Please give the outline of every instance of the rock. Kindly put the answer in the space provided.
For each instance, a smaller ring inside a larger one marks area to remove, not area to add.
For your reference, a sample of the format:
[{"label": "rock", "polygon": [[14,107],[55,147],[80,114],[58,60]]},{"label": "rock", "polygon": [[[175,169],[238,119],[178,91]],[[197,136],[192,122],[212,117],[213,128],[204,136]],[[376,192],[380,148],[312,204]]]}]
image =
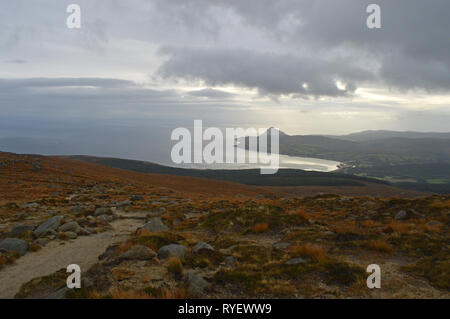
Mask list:
[{"label": "rock", "polygon": [[183,259],[189,250],[184,246],[179,244],[171,244],[161,247],[158,251],[158,256],[161,258],[167,258],[170,256],[174,256],[180,258],[178,259]]},{"label": "rock", "polygon": [[58,231],[67,232],[77,232],[80,227],[78,223],[74,221],[70,221],[72,222],[68,222],[62,225],[58,228]]},{"label": "rock", "polygon": [[155,217],[151,219],[147,222],[147,223],[140,228],[138,229],[144,229],[150,232],[161,232],[168,231],[169,229],[162,221],[159,217]]},{"label": "rock", "polygon": [[395,219],[398,220],[402,220],[407,218],[407,214],[406,211],[402,210],[400,211],[395,215]]},{"label": "rock", "polygon": [[290,243],[282,242],[280,242],[273,245],[273,247],[277,249],[283,250],[289,247],[290,245]]},{"label": "rock", "polygon": [[193,251],[194,253],[198,253],[203,250],[214,251],[216,250],[210,245],[209,244],[202,241],[201,241],[194,246]]},{"label": "rock", "polygon": [[95,211],[94,216],[99,217],[97,216],[105,215],[109,214],[110,211],[109,208],[100,207],[102,208],[97,208]]},{"label": "rock", "polygon": [[236,261],[234,257],[232,256],[227,256],[224,261],[225,265],[229,267],[231,267],[235,265],[236,263]]},{"label": "rock", "polygon": [[121,207],[130,205],[133,203],[129,200],[124,200],[126,201],[122,201],[116,204],[117,207]]},{"label": "rock", "polygon": [[35,208],[39,207],[39,204],[32,202],[33,203],[28,203],[23,205],[23,208]]},{"label": "rock", "polygon": [[70,231],[66,231],[68,232],[64,232],[64,234],[67,238],[72,239],[76,239],[78,237],[77,234],[77,233]]},{"label": "rock", "polygon": [[329,231],[325,231],[324,234],[328,236],[336,235],[335,234],[335,233],[331,231],[327,230]]},{"label": "rock", "polygon": [[130,198],[131,201],[140,201],[144,200],[144,197],[140,195],[132,195]]},{"label": "rock", "polygon": [[0,244],[0,249],[3,249],[7,251],[13,251],[17,252],[22,256],[26,254],[28,250],[28,243],[25,241],[20,239],[12,238],[5,238]]},{"label": "rock", "polygon": [[34,243],[35,244],[36,244],[43,247],[44,246],[49,242],[50,242],[50,239],[46,238],[39,238],[35,240]]},{"label": "rock", "polygon": [[123,259],[140,260],[149,260],[157,256],[157,255],[154,251],[147,247],[142,245],[136,245],[131,248],[131,249],[119,256],[119,258]]},{"label": "rock", "polygon": [[299,258],[294,258],[289,260],[284,264],[289,265],[296,265],[301,263],[305,263],[308,261],[302,258],[298,257]]},{"label": "rock", "polygon": [[77,213],[81,211],[83,209],[82,206],[78,205],[74,205],[76,206],[72,206],[71,209],[72,212]]},{"label": "rock", "polygon": [[109,222],[108,217],[107,215],[101,215],[97,217],[97,221],[98,220],[102,222],[107,223]]},{"label": "rock", "polygon": [[54,216],[48,220],[37,227],[34,231],[35,235],[39,237],[46,234],[50,230],[55,230],[59,227],[60,223],[63,218],[63,216]]},{"label": "rock", "polygon": [[204,293],[204,289],[208,287],[208,283],[202,276],[198,275],[192,269],[187,271],[186,276],[188,288],[188,294],[193,297],[199,297],[203,295]]},{"label": "rock", "polygon": [[15,225],[7,235],[9,237],[15,238],[18,237],[22,236],[24,233],[35,230],[33,226],[23,225]]},{"label": "rock", "polygon": [[91,234],[91,230],[90,232],[88,229],[80,227],[76,233],[78,234],[76,235],[83,236],[87,236]]},{"label": "rock", "polygon": [[125,268],[121,268],[117,267],[116,268],[112,268],[111,271],[113,278],[117,281],[121,281],[132,277],[136,273],[133,271]]}]

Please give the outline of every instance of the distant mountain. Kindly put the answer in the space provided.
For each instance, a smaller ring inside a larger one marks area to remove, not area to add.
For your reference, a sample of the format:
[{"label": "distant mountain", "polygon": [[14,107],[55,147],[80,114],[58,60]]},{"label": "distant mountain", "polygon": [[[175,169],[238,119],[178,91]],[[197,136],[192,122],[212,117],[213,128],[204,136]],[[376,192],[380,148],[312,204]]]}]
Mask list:
[{"label": "distant mountain", "polygon": [[369,141],[373,140],[391,138],[408,138],[412,139],[419,138],[429,138],[446,139],[450,139],[450,132],[445,133],[433,132],[426,132],[404,131],[399,131],[377,130],[368,130],[366,131],[358,132],[345,135],[332,135],[328,136],[328,137],[357,142]]}]

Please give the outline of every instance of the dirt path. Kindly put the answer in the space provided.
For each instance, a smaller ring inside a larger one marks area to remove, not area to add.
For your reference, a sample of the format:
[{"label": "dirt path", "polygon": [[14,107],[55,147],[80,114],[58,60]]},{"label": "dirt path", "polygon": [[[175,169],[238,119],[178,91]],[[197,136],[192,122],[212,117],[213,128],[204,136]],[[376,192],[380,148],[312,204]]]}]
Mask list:
[{"label": "dirt path", "polygon": [[98,256],[104,252],[109,245],[119,241],[126,237],[139,226],[143,224],[143,220],[131,219],[120,219],[111,223],[113,230],[108,231],[98,234],[80,237],[75,240],[67,242],[63,245],[58,241],[53,241],[49,243],[39,251],[27,254],[16,261],[13,265],[6,267],[0,271],[0,299],[11,298],[18,292],[21,285],[37,277],[48,275],[68,266],[70,264],[78,264],[83,272],[98,261]]}]

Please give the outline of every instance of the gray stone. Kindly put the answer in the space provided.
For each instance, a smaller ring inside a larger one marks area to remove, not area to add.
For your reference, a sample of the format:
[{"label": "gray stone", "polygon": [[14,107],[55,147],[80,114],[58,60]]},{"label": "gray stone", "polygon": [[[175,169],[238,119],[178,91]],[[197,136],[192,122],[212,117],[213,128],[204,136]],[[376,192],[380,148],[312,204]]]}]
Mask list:
[{"label": "gray stone", "polygon": [[25,241],[20,239],[12,238],[5,238],[0,244],[0,249],[3,249],[7,251],[12,251],[17,252],[21,255],[25,255],[27,253],[28,249],[28,243]]},{"label": "gray stone", "polygon": [[144,229],[150,232],[161,232],[168,231],[169,229],[162,221],[159,217],[155,217],[151,219],[147,222],[147,223],[140,228],[140,229]]},{"label": "gray stone", "polygon": [[71,232],[77,232],[80,227],[78,223],[74,221],[70,221],[72,222],[68,222],[62,225],[58,228],[59,231],[66,232],[70,231]]},{"label": "gray stone", "polygon": [[33,203],[28,203],[23,205],[23,208],[35,208],[39,207],[39,204],[37,203],[31,202]]},{"label": "gray stone", "polygon": [[182,259],[184,258],[188,251],[188,250],[185,246],[178,244],[172,244],[161,247],[158,251],[158,256],[161,258],[167,258],[170,256],[174,256],[179,258]]},{"label": "gray stone", "polygon": [[95,211],[94,216],[99,216],[109,214],[110,211],[109,208],[100,207],[102,208],[97,208]]},{"label": "gray stone", "polygon": [[407,218],[407,214],[406,211],[402,210],[400,211],[395,215],[395,219],[398,220],[406,219]]},{"label": "gray stone", "polygon": [[80,227],[77,231],[77,235],[82,236],[87,236],[91,234],[91,230],[90,232],[88,229]]},{"label": "gray stone", "polygon": [[300,257],[297,258],[294,258],[289,260],[284,264],[289,265],[296,265],[301,263],[305,263],[308,261]]},{"label": "gray stone", "polygon": [[7,235],[9,237],[19,237],[23,235],[25,233],[29,231],[33,231],[34,227],[33,226],[23,225],[15,225]]},{"label": "gray stone", "polygon": [[142,245],[137,245],[135,246],[134,246],[129,250],[121,255],[120,256],[121,259],[142,260],[149,260],[157,256],[157,255],[154,251],[147,247]]},{"label": "gray stone", "polygon": [[202,241],[201,241],[194,246],[193,251],[194,253],[198,253],[203,250],[214,251],[216,250],[210,245],[209,244]]},{"label": "gray stone", "polygon": [[201,297],[204,293],[205,288],[207,288],[209,284],[208,283],[203,277],[197,274],[192,269],[187,271],[186,276],[188,287],[188,294],[193,297]]},{"label": "gray stone", "polygon": [[130,205],[133,203],[129,200],[124,200],[126,201],[122,201],[116,204],[117,207],[121,207]]},{"label": "gray stone", "polygon": [[36,236],[40,237],[38,236],[44,235],[50,230],[55,230],[59,227],[60,223],[63,218],[63,216],[55,216],[38,226],[34,232]]},{"label": "gray stone", "polygon": [[64,232],[64,234],[67,238],[72,239],[76,239],[78,237],[76,233],[71,231],[67,231],[69,232]]},{"label": "gray stone", "polygon": [[144,197],[140,195],[132,195],[130,198],[131,201],[140,201],[144,200]]}]

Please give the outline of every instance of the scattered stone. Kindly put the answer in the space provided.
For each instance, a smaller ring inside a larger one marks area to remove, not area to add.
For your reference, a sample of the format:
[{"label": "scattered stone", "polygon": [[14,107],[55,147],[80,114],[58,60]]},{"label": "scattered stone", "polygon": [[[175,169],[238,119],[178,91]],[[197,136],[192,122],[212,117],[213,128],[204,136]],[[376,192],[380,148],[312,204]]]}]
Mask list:
[{"label": "scattered stone", "polygon": [[157,256],[157,255],[154,251],[147,247],[142,245],[138,245],[134,246],[129,250],[121,255],[120,256],[119,258],[123,259],[140,260],[149,260]]},{"label": "scattered stone", "polygon": [[230,267],[234,266],[236,262],[234,257],[232,256],[227,256],[224,261],[226,266]]},{"label": "scattered stone", "polygon": [[54,216],[48,220],[37,227],[34,232],[36,236],[41,237],[39,236],[45,235],[51,230],[55,230],[59,227],[60,223],[63,218],[63,216]]},{"label": "scattered stone", "polygon": [[3,249],[7,251],[13,251],[17,252],[22,256],[26,254],[28,250],[28,243],[25,241],[20,239],[12,238],[5,238],[0,244],[0,249]]},{"label": "scattered stone", "polygon": [[400,211],[395,215],[395,219],[398,220],[402,220],[407,218],[407,214],[406,211],[402,210]]},{"label": "scattered stone", "polygon": [[44,246],[50,241],[48,238],[39,238],[35,240],[34,243],[35,244],[36,244],[43,247]]},{"label": "scattered stone", "polygon": [[102,208],[97,208],[95,211],[94,216],[98,217],[99,216],[108,214],[110,212],[109,208],[101,207]]},{"label": "scattered stone", "polygon": [[300,257],[297,258],[294,258],[289,260],[284,264],[289,265],[296,265],[301,263],[305,263],[308,261]]},{"label": "scattered stone", "polygon": [[80,227],[77,231],[77,233],[76,231],[77,235],[82,236],[87,236],[91,234],[91,230],[90,232],[88,229]]},{"label": "scattered stone", "polygon": [[438,221],[433,220],[429,222],[426,224],[429,226],[437,226],[442,225],[442,223]]},{"label": "scattered stone", "polygon": [[77,213],[81,211],[83,209],[82,206],[78,205],[74,205],[76,206],[72,206],[71,211],[75,213]]},{"label": "scattered stone", "polygon": [[192,269],[187,271],[186,276],[188,288],[188,294],[193,297],[201,297],[204,293],[204,289],[208,287],[208,282],[201,276],[197,274]]},{"label": "scattered stone", "polygon": [[23,208],[35,208],[39,207],[39,204],[34,202],[30,203],[28,203],[23,205]]},{"label": "scattered stone", "polygon": [[132,195],[130,198],[131,201],[140,201],[144,200],[144,197],[140,195]]},{"label": "scattered stone", "polygon": [[7,235],[9,237],[15,238],[20,237],[27,232],[35,230],[33,226],[23,225],[15,225]]},{"label": "scattered stone", "polygon": [[216,250],[210,245],[209,244],[202,241],[201,241],[194,246],[193,251],[194,253],[198,253],[203,250],[214,251]]},{"label": "scattered stone", "polygon": [[162,221],[159,217],[155,217],[151,219],[148,222],[137,230],[144,229],[150,232],[161,232],[168,231],[169,229]]},{"label": "scattered stone", "polygon": [[76,239],[78,237],[77,234],[77,233],[70,231],[65,232],[63,233],[67,238],[72,239]]},{"label": "scattered stone", "polygon": [[73,221],[71,221],[61,225],[58,229],[58,231],[67,232],[74,232],[76,233],[80,227],[80,226],[77,222]]},{"label": "scattered stone", "polygon": [[122,201],[116,204],[117,207],[121,207],[130,205],[133,203],[129,200],[124,200],[126,201]]},{"label": "scattered stone", "polygon": [[180,258],[178,259],[183,259],[189,250],[184,246],[179,244],[171,244],[161,247],[158,251],[158,256],[161,258],[167,258],[170,256],[174,256]]}]

